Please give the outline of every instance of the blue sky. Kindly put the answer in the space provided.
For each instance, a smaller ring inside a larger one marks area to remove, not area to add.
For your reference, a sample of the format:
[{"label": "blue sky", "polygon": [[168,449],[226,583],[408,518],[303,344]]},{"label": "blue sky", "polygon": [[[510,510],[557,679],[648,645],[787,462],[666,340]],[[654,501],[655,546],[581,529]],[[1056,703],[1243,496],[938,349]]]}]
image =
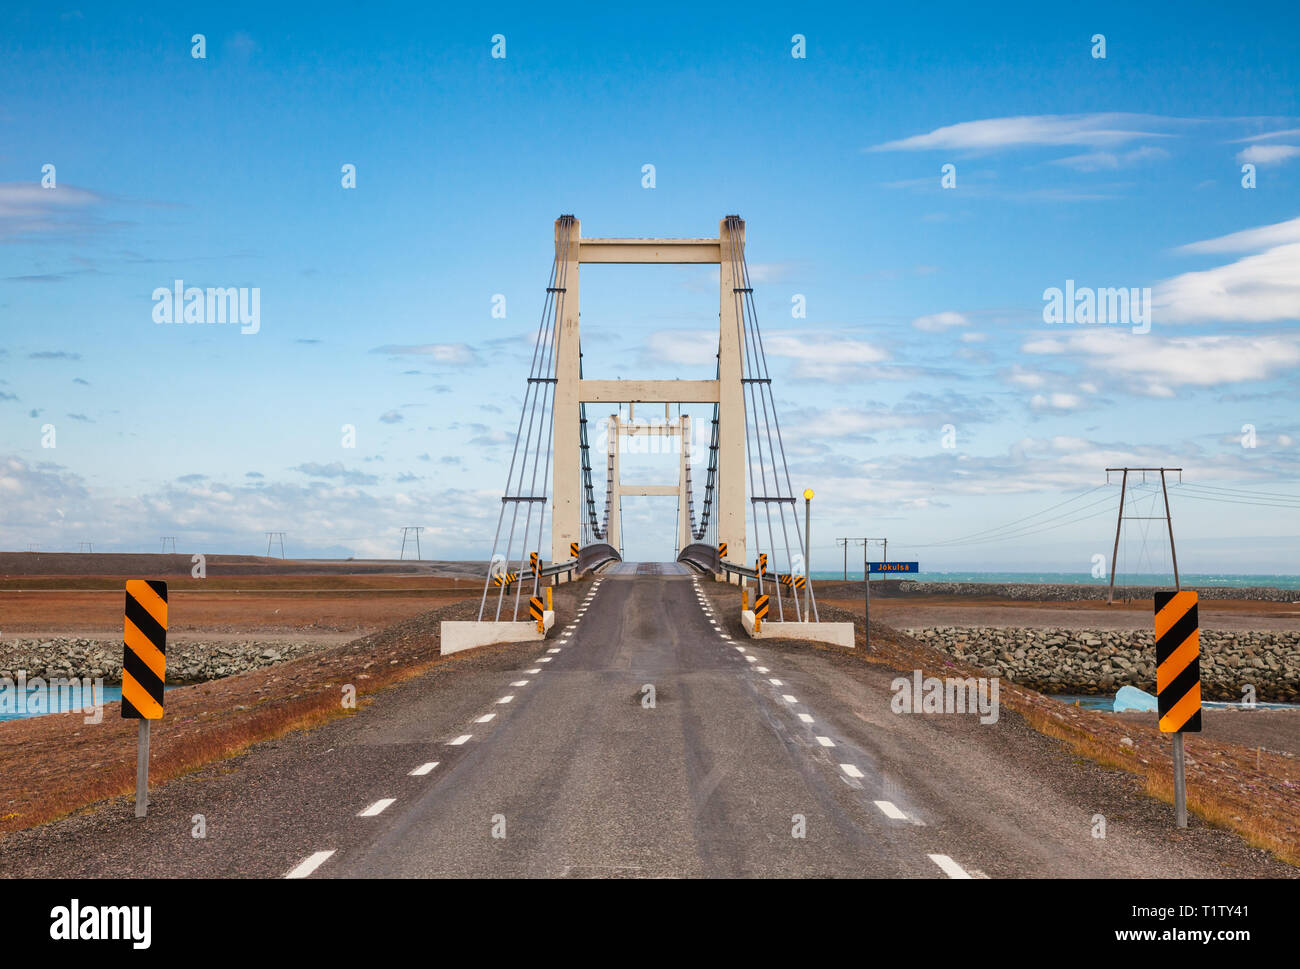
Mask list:
[{"label": "blue sky", "polygon": [[[1094,553],[1109,555],[1117,487],[1077,500],[1097,516],[1003,541],[937,545],[1032,514],[1103,483],[1106,465],[1180,465],[1199,487],[1294,495],[1300,451],[1300,16],[1293,4],[1135,9],[1136,5],[874,8],[574,8],[566,19],[525,6],[475,10],[238,5],[16,6],[0,16],[0,548],[153,550],[164,533],[193,551],[257,552],[277,528],[292,555],[393,556],[403,525],[425,525],[425,555],[486,558],[550,262],[554,217],[572,211],[588,236],[711,236],[728,212],[747,219],[748,253],[796,485],[817,488],[813,568],[840,561],[833,536],[889,535],[892,557],[918,557],[927,568],[1087,569]],[[584,353],[589,376],[708,376],[716,337],[716,274],[700,267],[588,267],[583,274]],[[1300,572],[1298,503],[1190,488],[1171,493],[1184,571]],[[154,323],[152,292],[178,278],[188,285],[259,288],[261,328]],[[1043,292],[1073,279],[1079,287],[1152,289],[1151,329],[1043,322]],[[629,558],[662,558],[671,551],[671,500],[629,504]],[[356,165],[356,189],[341,187],[341,165]],[[206,35],[206,59],[191,57],[192,34]],[[1131,563],[1144,548],[1136,532],[1123,542]],[[791,317],[793,295],[806,296],[807,318]],[[506,58],[491,57],[493,34],[506,36]],[[806,36],[806,58],[791,57],[793,34]],[[492,318],[493,294],[506,296],[506,318]],[[356,426],[356,447],[341,447],[343,424]],[[955,165],[956,187],[940,187],[943,165]],[[655,188],[642,188],[642,165],[655,165]],[[41,187],[44,165],[55,165],[56,187]],[[1243,164],[1255,165],[1255,188],[1243,188]],[[1096,33],[1106,36],[1106,58],[1092,57]]]}]

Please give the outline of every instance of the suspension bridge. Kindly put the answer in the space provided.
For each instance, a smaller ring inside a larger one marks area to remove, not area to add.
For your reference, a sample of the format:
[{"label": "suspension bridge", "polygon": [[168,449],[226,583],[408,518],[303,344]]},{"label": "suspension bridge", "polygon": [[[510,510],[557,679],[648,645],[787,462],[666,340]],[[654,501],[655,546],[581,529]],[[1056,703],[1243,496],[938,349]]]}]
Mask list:
[{"label": "suspension bridge", "polygon": [[[673,537],[677,570],[753,587],[755,608],[745,622],[752,635],[789,636],[853,645],[851,623],[820,623],[812,581],[806,576],[804,534],[801,528],[745,253],[745,222],[735,214],[721,219],[717,238],[584,238],[576,217],[564,214],[555,221],[555,253],[547,285],[477,620],[443,623],[443,651],[544,636],[552,613],[540,605],[543,588],[614,567],[623,560],[622,501],[626,496],[676,496],[677,520]],[[719,321],[715,376],[708,380],[609,379],[584,373],[580,321],[580,267],[594,264],[699,264],[719,266]],[[626,439],[650,434],[670,441],[680,456],[677,482],[649,485],[624,483],[620,458]],[[691,418],[679,411],[686,404],[712,405],[706,481],[697,499],[691,471]],[[602,495],[598,496],[588,405],[628,407],[628,419],[618,409],[602,421],[606,465]],[[645,426],[635,422],[635,406],[664,405],[665,423]],[[680,407],[676,421],[669,420],[674,403]]]}]

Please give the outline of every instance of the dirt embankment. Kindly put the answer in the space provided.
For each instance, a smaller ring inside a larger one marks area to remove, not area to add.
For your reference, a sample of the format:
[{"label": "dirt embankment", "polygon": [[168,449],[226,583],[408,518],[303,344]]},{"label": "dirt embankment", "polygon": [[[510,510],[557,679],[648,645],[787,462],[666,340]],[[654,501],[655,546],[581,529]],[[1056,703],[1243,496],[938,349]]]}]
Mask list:
[{"label": "dirt embankment", "polygon": [[[443,663],[475,663],[482,649],[445,656],[440,655],[440,624],[443,619],[472,619],[478,614],[476,596],[393,624],[380,632],[260,669],[167,692],[165,718],[153,725],[150,783],[160,783],[214,760],[231,756],[258,742],[335,717],[353,714],[369,695]],[[101,723],[86,723],[84,713],[48,715],[0,723],[0,834],[43,823],[95,802],[134,791],[136,723],[120,718],[119,703],[105,704]],[[586,591],[586,582],[561,585],[555,592],[556,610],[564,617],[572,615],[577,595]]]}]

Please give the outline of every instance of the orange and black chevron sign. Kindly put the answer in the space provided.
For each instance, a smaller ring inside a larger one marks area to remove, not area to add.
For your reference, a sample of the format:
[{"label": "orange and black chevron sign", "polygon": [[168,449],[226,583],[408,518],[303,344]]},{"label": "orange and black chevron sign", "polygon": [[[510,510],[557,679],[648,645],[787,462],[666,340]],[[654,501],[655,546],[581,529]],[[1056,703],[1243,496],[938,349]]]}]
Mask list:
[{"label": "orange and black chevron sign", "polygon": [[1201,687],[1199,665],[1199,643],[1197,593],[1193,591],[1156,592],[1154,598],[1157,671],[1157,696],[1160,731],[1169,733],[1201,731]]},{"label": "orange and black chevron sign", "polygon": [[544,617],[544,606],[541,597],[531,597],[529,603],[530,617],[534,620],[541,622]]},{"label": "orange and black chevron sign", "polygon": [[536,577],[539,573],[539,561],[537,552],[530,552],[530,561],[531,573]]},{"label": "orange and black chevron sign", "polygon": [[755,602],[754,615],[756,619],[765,619],[769,610],[769,596],[765,594],[757,596]]},{"label": "orange and black chevron sign", "polygon": [[767,564],[767,553],[759,553],[756,570],[759,575],[768,575]]},{"label": "orange and black chevron sign", "polygon": [[727,549],[728,547],[726,542],[723,542],[718,545],[718,552],[720,557],[725,557],[727,553]]},{"label": "orange and black chevron sign", "polygon": [[580,551],[580,547],[578,542],[571,542],[570,547],[571,556],[575,558],[579,556]]},{"label": "orange and black chevron sign", "polygon": [[518,572],[509,572],[501,573],[499,572],[493,576],[493,582],[498,586],[508,586],[514,583],[518,578]]},{"label": "orange and black chevron sign", "polygon": [[128,580],[126,584],[121,714],[124,719],[162,719],[164,711],[165,650],[168,617],[167,586],[165,582],[153,580]]}]

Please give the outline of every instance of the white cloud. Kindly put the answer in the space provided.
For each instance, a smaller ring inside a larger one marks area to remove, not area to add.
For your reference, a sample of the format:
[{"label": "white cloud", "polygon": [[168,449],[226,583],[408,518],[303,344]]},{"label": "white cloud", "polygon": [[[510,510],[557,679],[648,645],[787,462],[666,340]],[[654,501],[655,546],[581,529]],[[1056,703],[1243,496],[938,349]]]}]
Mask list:
[{"label": "white cloud", "polygon": [[1275,247],[1259,254],[1247,256],[1233,263],[1207,270],[1187,273],[1159,283],[1153,290],[1152,322],[1158,325],[1162,323],[1240,322],[1257,323],[1300,319],[1300,242]]},{"label": "white cloud", "polygon": [[1172,388],[1185,385],[1206,387],[1229,383],[1269,379],[1300,364],[1300,335],[1256,336],[1218,335],[1164,338],[1107,329],[1096,328],[1079,331],[1062,340],[1063,351],[1082,358],[1098,370],[1116,376],[1134,378],[1124,382],[1134,391],[1155,396],[1173,396]]},{"label": "white cloud", "polygon": [[1084,404],[1084,399],[1078,395],[1060,392],[1055,392],[1047,395],[1037,394],[1030,399],[1030,405],[1033,409],[1040,410],[1048,409],[1062,411],[1077,409]]},{"label": "white cloud", "polygon": [[60,185],[51,189],[44,188],[36,181],[29,182],[0,183],[0,238],[31,233],[43,233],[88,227],[94,224],[87,210],[105,200],[94,192],[68,185]]},{"label": "white cloud", "polygon": [[923,316],[913,319],[912,324],[916,329],[928,332],[940,332],[950,328],[968,326],[970,321],[962,314],[950,311],[946,311]]},{"label": "white cloud", "polygon": [[1053,338],[1039,338],[1027,342],[1021,346],[1022,352],[1036,354],[1061,354],[1067,352],[1067,345],[1064,340]]},{"label": "white cloud", "polygon": [[1031,389],[1037,389],[1046,385],[1048,376],[1040,372],[1027,370],[1017,364],[1013,366],[1011,370],[1002,375],[1004,380],[1015,385]]},{"label": "white cloud", "polygon": [[392,355],[427,356],[439,363],[453,365],[465,365],[476,364],[480,361],[473,349],[463,342],[454,344],[392,345],[386,345],[374,348],[370,352]]},{"label": "white cloud", "polygon": [[1227,143],[1239,143],[1254,142],[1281,137],[1300,136],[1300,128],[1294,128],[1247,136],[1236,139],[1232,139]]},{"label": "white cloud", "polygon": [[1240,231],[1208,240],[1189,244],[1179,247],[1175,252],[1196,253],[1217,253],[1256,252],[1293,242],[1300,242],[1300,216],[1287,221]]},{"label": "white cloud", "polygon": [[713,363],[718,352],[718,336],[716,332],[701,330],[665,330],[652,333],[647,340],[645,353],[656,360],[681,365],[695,365]]},{"label": "white cloud", "polygon": [[889,360],[889,353],[865,340],[830,336],[804,331],[780,331],[763,337],[763,343],[768,357],[788,358],[795,361],[791,374],[794,378],[836,381],[856,379],[868,372],[878,377],[892,376],[887,369],[871,366]]},{"label": "white cloud", "polygon": [[1106,152],[1091,152],[1055,160],[1051,164],[1072,168],[1077,171],[1088,172],[1107,170],[1116,170],[1124,166],[1146,161],[1170,157],[1169,153],[1163,149],[1152,146],[1143,146],[1124,153]]},{"label": "white cloud", "polygon": [[1300,147],[1289,145],[1256,145],[1252,144],[1238,153],[1236,157],[1239,163],[1270,164],[1287,160],[1300,154]]},{"label": "white cloud", "polygon": [[1097,147],[1111,146],[1142,138],[1169,137],[1147,129],[1167,125],[1177,120],[1146,115],[1122,113],[1096,113],[1092,114],[1020,116],[987,119],[960,123],[939,128],[930,132],[874,146],[870,151],[909,150],[985,150],[1031,146],[1074,146]]}]

